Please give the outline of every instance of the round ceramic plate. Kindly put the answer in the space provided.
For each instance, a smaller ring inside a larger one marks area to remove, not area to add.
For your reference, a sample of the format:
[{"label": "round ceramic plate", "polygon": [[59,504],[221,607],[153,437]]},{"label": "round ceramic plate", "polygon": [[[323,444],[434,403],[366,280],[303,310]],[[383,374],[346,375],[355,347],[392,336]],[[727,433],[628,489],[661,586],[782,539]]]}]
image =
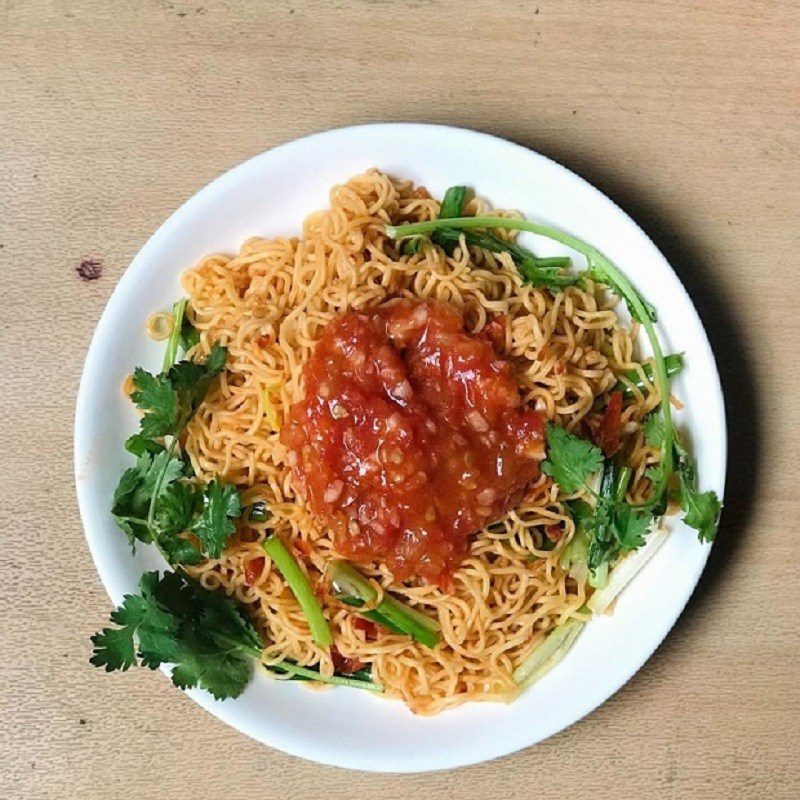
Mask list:
[{"label": "round ceramic plate", "polygon": [[[450,184],[467,184],[497,207],[520,209],[527,218],[555,225],[595,245],[619,265],[658,309],[665,351],[684,351],[687,367],[675,384],[675,393],[689,402],[677,418],[695,448],[701,485],[722,495],[726,455],[724,408],[717,370],[709,344],[691,301],[664,257],[626,214],[584,180],[545,157],[508,141],[468,130],[417,124],[378,124],[340,129],[309,136],[263,153],[213,181],[177,210],[143,247],[121,279],[102,316],[88,352],[77,401],[75,436],[76,488],[86,535],[99,574],[114,604],[136,588],[142,571],[165,567],[153,548],[139,547],[135,557],[108,511],[116,483],[130,459],[123,449],[124,439],[138,427],[136,412],[121,394],[121,383],[135,365],[158,369],[164,345],[148,341],[143,323],[153,311],[167,309],[180,294],[179,275],[207,252],[236,252],[242,241],[251,236],[297,235],[307,213],[327,206],[330,187],[372,166],[423,185],[439,198]],[[562,663],[510,705],[472,703],[433,717],[414,716],[404,704],[345,687],[313,692],[297,682],[277,682],[259,674],[238,699],[219,702],[200,690],[187,692],[195,701],[228,724],[270,746],[317,762],[372,771],[407,772],[452,768],[501,756],[539,742],[585,716],[615,692],[641,667],[673,625],[697,583],[710,549],[698,543],[695,532],[678,523],[669,539],[621,596],[612,615],[592,620]],[[549,241],[527,237],[541,256],[569,252]],[[116,680],[136,680],[132,673]]]}]

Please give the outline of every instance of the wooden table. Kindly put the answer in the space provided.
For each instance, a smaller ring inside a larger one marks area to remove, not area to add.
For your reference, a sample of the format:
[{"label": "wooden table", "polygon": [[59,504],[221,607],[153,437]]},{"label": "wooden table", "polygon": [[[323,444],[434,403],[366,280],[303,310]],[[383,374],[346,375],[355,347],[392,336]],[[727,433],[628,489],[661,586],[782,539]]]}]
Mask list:
[{"label": "wooden table", "polygon": [[[767,2],[425,2],[118,2],[5,2],[0,5],[0,283],[2,287],[0,453],[3,565],[0,589],[0,795],[4,798],[274,798],[519,797],[797,798],[800,794],[800,655],[798,406],[798,210],[800,206],[800,15],[797,3]],[[102,308],[132,257],[162,220],[210,179],[253,154],[311,131],[375,120],[427,120],[487,130],[531,146],[581,173],[631,213],[664,252],[689,289],[707,327],[721,368],[729,417],[731,457],[723,528],[700,587],[675,629],[647,665],[614,698],[571,729],[515,756],[460,771],[418,776],[377,776],[320,767],[260,746],[210,717],[155,672],[108,677],[88,665],[89,637],[110,608],[84,542],[72,480],[72,410],[85,351]],[[102,263],[102,278],[84,283],[75,270],[87,258]]]}]

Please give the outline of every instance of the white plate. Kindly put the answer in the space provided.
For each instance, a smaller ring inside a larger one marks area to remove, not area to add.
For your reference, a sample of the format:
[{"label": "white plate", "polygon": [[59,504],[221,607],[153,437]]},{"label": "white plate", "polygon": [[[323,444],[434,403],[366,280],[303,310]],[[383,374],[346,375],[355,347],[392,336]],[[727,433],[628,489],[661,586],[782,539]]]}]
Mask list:
[{"label": "white plate", "polygon": [[[670,266],[645,234],[617,206],[581,178],[543,156],[502,139],[467,130],[419,124],[386,124],[344,128],[310,136],[264,152],[213,181],[171,216],[140,251],[120,281],[101,317],[87,356],[77,402],[75,436],[76,486],[86,537],[102,581],[115,605],[136,587],[142,571],[165,566],[156,553],[140,546],[135,558],[109,512],[113,490],[130,458],[123,449],[124,438],[136,429],[138,417],[119,389],[123,380],[136,364],[158,369],[164,346],[150,342],[144,332],[144,320],[155,310],[166,309],[180,295],[179,274],[213,250],[233,253],[248,236],[297,235],[307,213],[327,206],[329,187],[373,166],[424,185],[437,197],[451,184],[468,184],[495,206],[520,209],[528,218],[548,222],[588,241],[609,255],[657,306],[665,351],[685,351],[687,367],[676,383],[676,393],[689,402],[677,421],[687,430],[697,456],[700,485],[722,495],[726,455],[726,430],[719,378],[710,346],[692,303]],[[313,693],[298,683],[279,683],[258,675],[239,699],[218,702],[199,689],[188,693],[196,702],[235,728],[279,750],[323,763],[373,771],[411,772],[457,767],[504,755],[543,740],[586,715],[619,689],[642,665],[672,627],[698,581],[709,551],[684,524],[678,524],[672,536],[619,600],[613,616],[592,621],[563,663],[510,705],[472,703],[432,718],[415,716],[402,704],[348,688]],[[535,243],[543,256],[567,251],[544,239]],[[107,679],[137,680],[134,673]]]}]

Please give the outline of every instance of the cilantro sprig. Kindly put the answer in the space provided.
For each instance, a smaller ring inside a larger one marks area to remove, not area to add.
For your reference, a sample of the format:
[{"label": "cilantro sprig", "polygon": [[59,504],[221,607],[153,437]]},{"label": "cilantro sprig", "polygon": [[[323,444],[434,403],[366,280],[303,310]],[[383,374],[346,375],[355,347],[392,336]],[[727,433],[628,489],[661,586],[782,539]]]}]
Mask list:
[{"label": "cilantro sprig", "polygon": [[573,494],[583,488],[590,475],[599,471],[603,464],[603,455],[599,448],[587,441],[572,434],[565,429],[552,423],[548,423],[546,434],[548,449],[547,459],[542,463],[542,471],[553,479],[566,494]]},{"label": "cilantro sprig", "polygon": [[[593,497],[594,508],[579,500],[573,503],[577,543],[564,556],[562,563],[569,569],[579,557],[585,559],[592,585],[602,585],[610,565],[623,553],[638,549],[644,542],[644,538],[653,515],[636,509],[624,501],[631,474],[630,468],[620,467],[610,459],[604,462],[601,450],[591,443],[552,423],[548,423],[546,434],[547,440],[547,457],[542,466],[542,471],[554,479],[564,493],[573,495],[582,489]],[[588,487],[589,477],[602,471],[602,478],[598,492]]]},{"label": "cilantro sprig", "polygon": [[133,378],[134,388],[131,399],[144,413],[141,423],[141,435],[151,439],[166,436],[177,437],[192,418],[205,397],[214,378],[222,372],[227,358],[227,349],[215,342],[205,362],[201,363],[188,360],[180,361],[158,375],[154,375],[139,367],[134,370]]},{"label": "cilantro sprig", "polygon": [[[235,698],[244,690],[261,658],[263,641],[235,600],[204,588],[196,581],[181,572],[148,572],[141,576],[138,594],[125,595],[121,606],[111,613],[110,620],[114,627],[107,627],[92,637],[93,653],[89,662],[110,672],[140,666],[154,669],[164,664],[173,664],[171,676],[174,684],[183,689],[201,687],[218,699]],[[346,686],[381,692],[383,687],[372,680],[367,670],[348,676],[321,674],[319,670],[286,660],[267,665],[266,670],[294,679]]]},{"label": "cilantro sprig", "polygon": [[[139,432],[128,439],[125,447],[137,457],[137,463],[123,473],[114,495],[112,513],[133,547],[139,542],[155,544],[170,564],[196,564],[205,557],[218,557],[234,528],[233,520],[241,514],[241,503],[237,489],[214,479],[204,486],[192,482],[190,468],[176,453],[179,437],[203,401],[213,381],[226,365],[227,349],[215,343],[204,363],[182,360],[156,376],[138,367],[134,372],[132,400],[143,413]],[[161,440],[170,437],[170,443],[165,446]],[[185,538],[187,532],[194,536]]]},{"label": "cilantro sprig", "polygon": [[167,572],[161,576],[156,572],[148,572],[141,577],[138,595],[126,595],[122,605],[111,614],[111,622],[119,627],[105,629],[91,638],[94,648],[90,662],[109,671],[126,670],[137,664],[154,669],[165,663],[173,663],[172,678],[174,685],[184,689],[198,686],[208,691],[217,699],[236,697],[242,692],[253,672],[253,659],[260,657],[262,646],[261,638],[233,601],[204,589],[197,583],[179,572]]},{"label": "cilantro sprig", "polygon": [[[677,498],[684,513],[684,523],[698,531],[698,537],[701,542],[712,542],[715,536],[718,518],[722,507],[721,503],[713,491],[702,492],[698,490],[694,463],[686,447],[676,433],[672,439],[673,458],[677,480]],[[657,410],[649,416],[644,424],[645,440],[651,447],[662,448],[665,434],[665,424],[663,418]],[[660,463],[646,472],[647,477],[657,486],[664,472]]]}]

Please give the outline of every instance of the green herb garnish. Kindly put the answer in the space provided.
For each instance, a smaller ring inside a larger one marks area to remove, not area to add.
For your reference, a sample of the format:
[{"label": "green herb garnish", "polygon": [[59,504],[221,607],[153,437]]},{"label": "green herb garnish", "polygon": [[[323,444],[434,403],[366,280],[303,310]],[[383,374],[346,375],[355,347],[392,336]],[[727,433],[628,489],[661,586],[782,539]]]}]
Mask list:
[{"label": "green herb garnish", "polygon": [[92,637],[94,649],[90,662],[109,671],[125,670],[137,664],[154,669],[164,663],[173,663],[172,682],[183,689],[200,686],[218,699],[238,697],[253,673],[253,659],[260,659],[262,648],[260,637],[234,601],[204,589],[196,582],[177,572],[158,573],[149,571],[140,578],[139,595],[126,595],[122,605],[111,614],[111,622],[119,627],[105,629]]},{"label": "green herb garnish", "polygon": [[180,342],[182,349],[186,352],[196,346],[200,340],[200,334],[188,318],[188,316],[184,316],[180,332]]},{"label": "green herb garnish", "polygon": [[[440,627],[437,621],[403,603],[390,595],[386,594],[374,609],[362,612],[362,616],[373,621],[394,632],[406,634],[430,648],[435,647],[440,640]],[[346,561],[338,560],[329,563],[325,569],[337,599],[355,607],[374,604],[378,597],[377,591],[363,575]]]},{"label": "green herb garnish", "polygon": [[[721,510],[721,503],[713,491],[700,492],[697,488],[694,462],[676,433],[673,438],[674,460],[678,482],[678,499],[684,515],[684,523],[697,530],[700,541],[711,542],[715,537],[718,518]],[[664,419],[656,410],[644,422],[645,439],[650,446],[661,447],[665,436]],[[646,471],[646,475],[655,485],[662,480],[663,471],[660,463]]]},{"label": "green herb garnish", "polygon": [[603,458],[600,449],[591,443],[570,433],[566,429],[548,422],[546,435],[547,439],[547,458],[542,465],[542,471],[553,479],[566,494],[572,494],[584,487],[588,477],[602,468]]},{"label": "green herb garnish", "polygon": [[228,539],[235,529],[233,521],[241,515],[241,503],[238,491],[235,486],[223,484],[213,478],[204,488],[203,497],[203,507],[201,513],[191,526],[192,533],[198,537],[203,544],[205,552],[212,558],[218,558]]},{"label": "green herb garnish", "polygon": [[[240,695],[253,673],[254,666],[260,662],[263,646],[261,638],[235,600],[203,588],[199,583],[179,572],[147,572],[140,578],[139,594],[126,595],[121,606],[111,613],[111,621],[116,627],[107,627],[92,637],[93,654],[89,662],[108,671],[125,670],[137,665],[154,669],[164,664],[174,664],[171,681],[180,688],[201,687],[218,699],[234,698]],[[288,660],[264,666],[269,672],[291,675],[293,679],[308,680],[381,692],[384,688],[373,680],[366,669],[349,676],[322,676],[317,668],[301,666]]]},{"label": "green herb garnish", "polygon": [[[680,373],[684,366],[684,357],[683,353],[678,353],[664,356],[667,377],[670,378]],[[644,391],[646,384],[638,370],[632,370],[624,374],[627,381],[640,391]],[[625,399],[630,399],[634,397],[634,391],[628,383],[620,381],[614,387],[612,391],[620,391]],[[649,364],[643,364],[641,368],[647,383],[653,384],[654,380],[653,367]]]},{"label": "green herb garnish", "polygon": [[383,686],[372,680],[370,671],[366,669],[360,670],[347,676],[334,673],[332,676],[322,675],[318,668],[301,666],[288,659],[274,664],[265,665],[265,670],[284,675],[289,675],[291,680],[302,680],[313,681],[333,685],[364,689],[378,693],[383,692]]},{"label": "green herb garnish", "polygon": [[456,218],[461,217],[463,208],[467,195],[467,187],[458,185],[447,189],[443,197],[440,207],[439,219]]},{"label": "green herb garnish", "polygon": [[271,535],[262,545],[263,549],[271,559],[286,581],[301,607],[308,622],[313,639],[321,647],[328,647],[334,640],[329,626],[321,607],[307,578],[294,558],[282,542],[276,535]]},{"label": "green herb garnish", "polygon": [[[204,364],[183,360],[159,375],[153,375],[140,368],[135,369],[132,399],[143,413],[140,432],[127,439],[126,449],[138,456],[136,464],[123,473],[114,495],[112,513],[133,547],[137,541],[155,544],[170,564],[196,564],[205,556],[217,557],[234,528],[231,519],[237,517],[241,510],[238,492],[233,486],[225,486],[215,480],[203,486],[190,482],[189,466],[175,455],[178,438],[202,402],[213,380],[223,369],[227,353],[224,347],[215,344]],[[190,530],[200,542],[199,548],[181,535]],[[165,437],[172,438],[167,447],[161,440]]]},{"label": "green herb garnish", "polygon": [[151,439],[164,436],[178,436],[191,419],[204,398],[214,378],[222,372],[227,356],[227,349],[216,343],[212,348],[204,364],[186,360],[173,365],[166,371],[155,376],[141,368],[136,368],[133,375],[134,391],[130,398],[144,413],[141,423],[141,434]]}]

